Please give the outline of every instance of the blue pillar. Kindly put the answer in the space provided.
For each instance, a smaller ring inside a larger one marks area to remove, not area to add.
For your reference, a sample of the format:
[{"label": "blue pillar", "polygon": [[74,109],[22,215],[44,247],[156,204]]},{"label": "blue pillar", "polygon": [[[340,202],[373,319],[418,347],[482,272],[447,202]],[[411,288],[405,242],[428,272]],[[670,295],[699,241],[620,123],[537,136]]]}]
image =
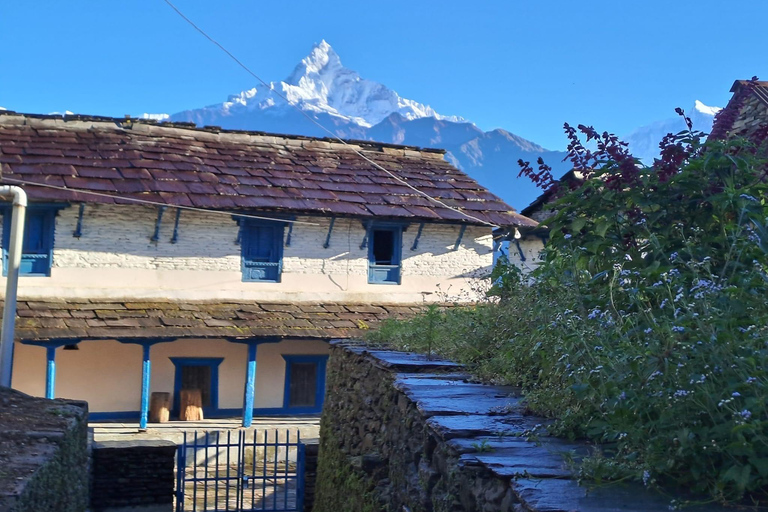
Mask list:
[{"label": "blue pillar", "polygon": [[143,351],[142,380],[141,407],[140,426],[140,430],[146,430],[148,419],[149,405],[150,383],[151,362],[150,361],[150,349],[151,345],[147,343],[142,345]]},{"label": "blue pillar", "polygon": [[46,385],[45,392],[45,397],[48,399],[55,399],[55,376],[56,372],[55,361],[55,356],[56,346],[50,346],[46,347],[47,357]]},{"label": "blue pillar", "polygon": [[252,423],[255,392],[255,382],[257,366],[256,359],[258,343],[250,342],[248,345],[248,357],[244,396],[243,415],[243,419],[242,423],[243,427],[250,427]]}]

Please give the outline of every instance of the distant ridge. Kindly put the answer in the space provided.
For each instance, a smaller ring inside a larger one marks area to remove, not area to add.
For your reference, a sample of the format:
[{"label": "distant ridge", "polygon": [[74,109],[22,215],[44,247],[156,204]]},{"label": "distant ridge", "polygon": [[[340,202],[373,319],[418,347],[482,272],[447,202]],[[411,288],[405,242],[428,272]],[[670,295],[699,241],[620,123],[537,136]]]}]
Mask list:
[{"label": "distant ridge", "polygon": [[[485,132],[461,116],[440,114],[427,104],[404,98],[383,84],[366,79],[343,65],[339,56],[328,42],[324,40],[314,46],[307,56],[299,62],[285,80],[270,83],[268,87],[253,88],[229,96],[225,102],[171,114],[143,114],[148,119],[193,122],[199,126],[210,125],[231,129],[240,129],[323,137],[329,135],[307,120],[296,108],[311,116],[339,137],[446,149],[446,158],[517,209],[523,209],[541,193],[526,177],[519,178],[518,159],[534,162],[541,156],[558,176],[569,170],[565,152],[548,150],[533,142],[502,129]],[[666,133],[685,129],[682,120],[678,118],[661,121],[639,128],[625,137],[633,151],[648,164],[658,154],[658,143]],[[717,108],[709,107],[698,101],[690,113],[696,128],[708,131]]]}]

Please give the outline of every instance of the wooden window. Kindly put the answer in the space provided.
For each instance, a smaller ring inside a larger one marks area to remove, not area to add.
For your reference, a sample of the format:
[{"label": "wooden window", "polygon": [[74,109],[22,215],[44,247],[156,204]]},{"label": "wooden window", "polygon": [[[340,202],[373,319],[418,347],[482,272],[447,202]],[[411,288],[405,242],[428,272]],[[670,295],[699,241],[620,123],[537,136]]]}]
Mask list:
[{"label": "wooden window", "polygon": [[175,367],[175,371],[173,395],[173,414],[178,415],[180,411],[180,396],[182,390],[200,390],[203,411],[206,416],[218,414],[219,366],[224,358],[171,357],[170,359]]},{"label": "wooden window", "polygon": [[296,362],[289,365],[290,370],[289,381],[289,398],[288,407],[316,407],[317,377],[317,363],[311,362]]},{"label": "wooden window", "polygon": [[287,412],[304,413],[321,412],[325,390],[325,371],[327,356],[321,355],[282,355],[286,362],[284,408]]},{"label": "wooden window", "polygon": [[387,227],[373,226],[369,232],[369,277],[368,282],[372,284],[400,284],[402,244],[402,227]]},{"label": "wooden window", "polygon": [[[54,242],[55,216],[58,208],[36,207],[32,204],[26,211],[22,256],[19,275],[30,276],[50,276],[51,272]],[[3,236],[3,275],[7,275],[8,265],[8,248],[10,240],[11,220],[11,209],[5,209],[4,213]]]},{"label": "wooden window", "polygon": [[282,268],[283,223],[266,223],[244,222],[241,226],[241,245],[243,281],[279,282]]}]

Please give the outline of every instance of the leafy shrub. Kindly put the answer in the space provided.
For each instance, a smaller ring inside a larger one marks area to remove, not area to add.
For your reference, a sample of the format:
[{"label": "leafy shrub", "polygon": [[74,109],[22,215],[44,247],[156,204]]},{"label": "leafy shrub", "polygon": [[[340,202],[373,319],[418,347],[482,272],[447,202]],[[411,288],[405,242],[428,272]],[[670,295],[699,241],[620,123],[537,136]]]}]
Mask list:
[{"label": "leafy shrub", "polygon": [[[370,336],[412,350],[431,350],[466,363],[482,380],[522,385],[531,410],[556,418],[550,431],[557,435],[589,439],[600,445],[604,457],[589,458],[580,469],[584,477],[604,478],[608,466],[614,478],[634,478],[648,485],[683,486],[726,502],[740,501],[746,494],[763,501],[768,480],[768,217],[765,146],[762,140],[701,141],[702,134],[690,130],[664,138],[661,158],[644,168],[615,137],[580,125],[579,130],[598,149],[591,151],[581,144],[576,130],[566,125],[571,162],[584,179],[555,203],[556,216],[546,223],[552,228],[545,261],[534,273],[532,283],[522,284],[517,272],[504,263],[495,270],[492,292],[500,301],[430,313],[406,322],[388,322]],[[554,182],[547,166],[540,160],[538,173],[525,162],[523,173],[548,186]]]}]

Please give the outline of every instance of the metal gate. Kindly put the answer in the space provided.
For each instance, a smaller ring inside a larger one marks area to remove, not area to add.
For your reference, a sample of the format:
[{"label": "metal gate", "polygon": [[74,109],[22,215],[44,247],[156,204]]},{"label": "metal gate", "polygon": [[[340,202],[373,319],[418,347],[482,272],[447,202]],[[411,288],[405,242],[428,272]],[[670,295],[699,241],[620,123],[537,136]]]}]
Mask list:
[{"label": "metal gate", "polygon": [[184,433],[183,442],[177,449],[176,512],[194,511],[219,512],[231,511],[244,512],[303,512],[304,491],[305,449],[297,432],[284,431],[272,430],[239,431]]}]

